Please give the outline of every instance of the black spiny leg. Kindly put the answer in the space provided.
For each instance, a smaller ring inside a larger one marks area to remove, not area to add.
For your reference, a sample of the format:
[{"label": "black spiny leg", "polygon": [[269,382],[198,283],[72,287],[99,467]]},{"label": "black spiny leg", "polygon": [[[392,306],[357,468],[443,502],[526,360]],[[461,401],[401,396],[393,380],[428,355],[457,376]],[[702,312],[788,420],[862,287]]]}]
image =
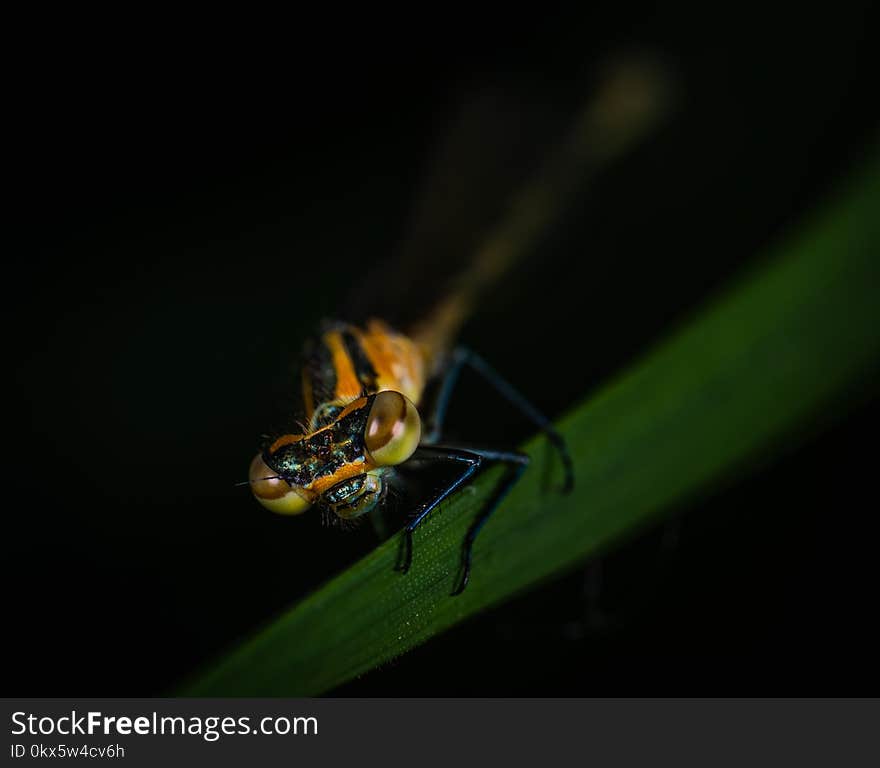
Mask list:
[{"label": "black spiny leg", "polygon": [[468,584],[472,558],[472,547],[477,535],[501,501],[522,474],[529,462],[529,457],[523,453],[460,448],[451,446],[421,446],[414,455],[414,459],[458,462],[462,467],[461,473],[421,507],[414,519],[409,522],[404,531],[402,563],[397,568],[405,574],[412,564],[413,532],[441,502],[470,478],[484,461],[502,462],[508,466],[508,470],[495,492],[470,527],[463,543],[461,574],[453,595],[460,594]]},{"label": "black spiny leg", "polygon": [[413,532],[438,504],[464,483],[486,461],[504,463],[507,469],[494,493],[471,525],[463,542],[461,572],[453,595],[460,594],[468,585],[472,561],[472,550],[476,537],[491,515],[523,473],[529,462],[529,456],[513,451],[498,451],[435,445],[441,434],[450,399],[463,367],[467,365],[480,375],[500,394],[543,432],[559,454],[563,463],[565,475],[563,491],[568,492],[573,488],[573,465],[564,440],[546,417],[475,353],[461,346],[455,350],[441,384],[432,412],[426,421],[429,428],[423,436],[423,444],[414,455],[415,459],[459,462],[462,466],[461,474],[424,505],[405,529],[402,542],[403,553],[398,570],[407,572],[412,562]]},{"label": "black spiny leg", "polygon": [[412,563],[412,538],[413,532],[438,504],[464,483],[475,472],[482,462],[482,457],[475,453],[468,451],[453,449],[448,449],[437,446],[420,446],[413,455],[412,459],[458,462],[461,466],[461,473],[427,502],[423,504],[415,516],[407,525],[404,530],[403,547],[403,555],[397,569],[403,573],[407,573]]},{"label": "black spiny leg", "polygon": [[530,459],[528,455],[517,452],[498,452],[480,451],[484,459],[499,461],[507,464],[507,468],[501,481],[492,496],[469,528],[463,543],[461,571],[458,585],[451,594],[456,595],[461,594],[468,585],[471,569],[473,544],[478,534],[489,518],[507,494],[520,478],[529,464]]},{"label": "black spiny leg", "polygon": [[479,374],[500,394],[544,433],[559,454],[563,464],[565,476],[563,488],[564,493],[570,492],[573,487],[574,479],[573,464],[565,442],[550,420],[533,405],[481,357],[471,350],[460,346],[454,350],[450,364],[446,372],[436,399],[429,423],[429,430],[424,439],[424,443],[432,443],[440,438],[450,399],[462,369],[466,365]]}]

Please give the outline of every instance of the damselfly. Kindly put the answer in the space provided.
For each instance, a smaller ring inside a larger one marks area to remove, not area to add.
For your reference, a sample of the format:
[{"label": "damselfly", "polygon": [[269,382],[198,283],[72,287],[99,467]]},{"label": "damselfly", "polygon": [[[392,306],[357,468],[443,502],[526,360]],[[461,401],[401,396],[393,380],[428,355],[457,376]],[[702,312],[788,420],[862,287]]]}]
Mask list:
[{"label": "damselfly", "polygon": [[508,210],[445,295],[431,305],[423,318],[400,330],[377,318],[362,324],[337,321],[326,323],[317,337],[306,345],[302,374],[304,422],[300,431],[273,438],[251,462],[249,482],[258,502],[273,512],[296,516],[316,506],[346,521],[360,518],[382,504],[397,467],[415,460],[445,463],[457,468],[453,477],[415,508],[404,529],[403,550],[398,567],[405,574],[413,561],[413,533],[431,512],[486,464],[500,464],[506,467],[497,489],[472,522],[462,544],[461,570],[453,595],[464,590],[470,578],[473,544],[479,532],[529,464],[529,457],[520,451],[473,448],[443,442],[446,411],[461,372],[466,366],[476,372],[550,440],[564,466],[563,492],[571,490],[574,480],[573,465],[562,436],[536,407],[479,355],[454,343],[457,333],[487,288],[522,254],[531,249],[541,233],[564,206],[587,173],[616,156],[658,118],[662,106],[655,80],[643,67],[626,67],[615,70],[580,114],[572,131],[510,202]]}]

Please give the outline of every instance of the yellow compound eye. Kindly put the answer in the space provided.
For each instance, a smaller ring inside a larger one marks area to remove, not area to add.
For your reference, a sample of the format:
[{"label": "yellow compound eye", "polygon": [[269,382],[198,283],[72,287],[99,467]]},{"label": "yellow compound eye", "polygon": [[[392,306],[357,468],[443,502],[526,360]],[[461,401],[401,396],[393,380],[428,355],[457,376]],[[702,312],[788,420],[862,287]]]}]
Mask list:
[{"label": "yellow compound eye", "polygon": [[296,515],[303,513],[312,505],[284,480],[276,476],[275,472],[264,462],[261,455],[257,454],[251,463],[249,474],[250,486],[255,497],[266,509],[279,514]]},{"label": "yellow compound eye", "polygon": [[365,441],[366,447],[376,466],[389,466],[401,464],[411,456],[419,444],[421,433],[421,424],[419,414],[413,403],[400,393],[392,391],[382,391],[376,395],[365,427]]}]

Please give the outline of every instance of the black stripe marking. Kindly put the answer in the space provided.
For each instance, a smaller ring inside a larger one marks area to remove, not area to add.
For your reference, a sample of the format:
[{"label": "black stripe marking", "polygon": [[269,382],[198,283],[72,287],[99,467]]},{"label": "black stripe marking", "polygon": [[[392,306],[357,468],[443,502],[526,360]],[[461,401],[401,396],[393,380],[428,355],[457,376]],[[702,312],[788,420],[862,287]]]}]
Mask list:
[{"label": "black stripe marking", "polygon": [[345,349],[351,361],[357,377],[363,389],[363,394],[374,394],[378,389],[378,375],[358,339],[351,330],[343,330],[341,336]]}]

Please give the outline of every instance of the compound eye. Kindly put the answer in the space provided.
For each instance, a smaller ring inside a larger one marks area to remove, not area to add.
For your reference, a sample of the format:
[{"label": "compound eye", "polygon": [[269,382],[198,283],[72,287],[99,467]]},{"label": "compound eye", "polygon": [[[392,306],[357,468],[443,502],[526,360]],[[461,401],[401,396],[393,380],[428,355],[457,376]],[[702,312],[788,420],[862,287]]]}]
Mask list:
[{"label": "compound eye", "polygon": [[421,433],[421,424],[419,414],[413,403],[400,393],[392,391],[383,391],[376,395],[367,420],[365,432],[365,441],[366,447],[376,466],[389,466],[401,464],[411,456],[419,444]]},{"label": "compound eye", "polygon": [[310,503],[293,488],[265,463],[261,454],[257,454],[251,462],[249,474],[250,487],[256,499],[267,509],[278,514],[295,515],[303,513],[310,507]]}]

